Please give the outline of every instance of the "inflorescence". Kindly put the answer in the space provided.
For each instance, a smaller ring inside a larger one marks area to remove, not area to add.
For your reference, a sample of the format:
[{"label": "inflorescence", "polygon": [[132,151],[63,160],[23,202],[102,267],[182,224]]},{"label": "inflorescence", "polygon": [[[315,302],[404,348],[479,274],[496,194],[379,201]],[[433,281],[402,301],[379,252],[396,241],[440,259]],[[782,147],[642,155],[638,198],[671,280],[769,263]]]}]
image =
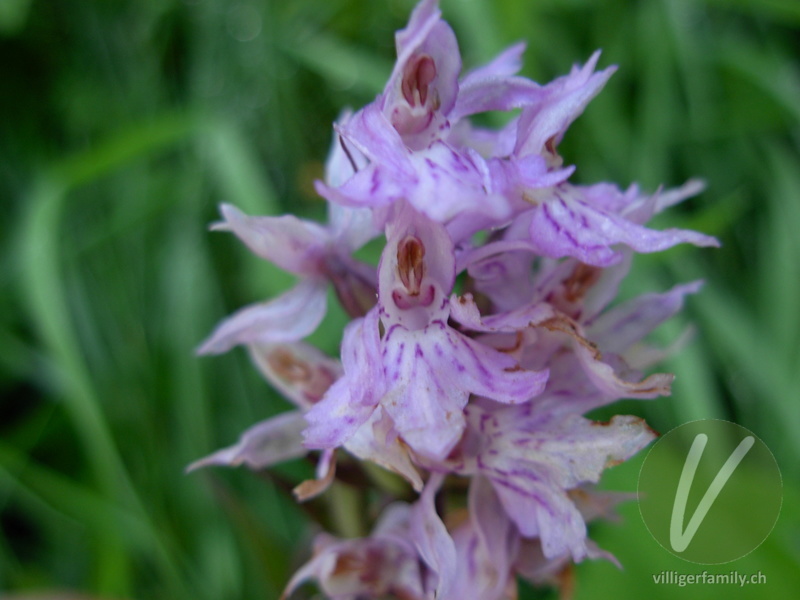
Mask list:
[{"label": "inflorescence", "polygon": [[[324,181],[315,188],[329,204],[327,225],[292,217],[247,216],[231,205],[222,205],[223,221],[214,227],[236,234],[252,251],[298,277],[297,286],[273,300],[242,309],[221,323],[199,351],[218,354],[242,343],[268,381],[297,408],[249,428],[237,443],[191,465],[246,465],[257,470],[319,449],[317,478],[296,488],[299,501],[321,494],[335,478],[337,451],[381,466],[405,478],[417,501],[388,503],[369,537],[356,540],[319,535],[312,558],[289,582],[286,595],[311,578],[333,599],[382,598],[484,600],[515,598],[517,575],[536,583],[550,581],[567,566],[588,557],[615,559],[587,538],[586,522],[610,515],[621,496],[593,489],[605,468],[628,459],[656,436],[639,417],[617,416],[600,424],[582,415],[622,398],[648,399],[670,394],[671,374],[641,374],[665,353],[641,343],[646,334],[678,311],[700,282],[676,286],[666,293],[650,294],[610,307],[635,252],[657,252],[681,243],[716,247],[716,239],[690,230],[650,230],[644,224],[658,212],[700,191],[698,181],[651,195],[605,183],[586,186],[569,182],[575,167],[565,166],[557,148],[566,131],[616,69],[596,70],[599,52],[566,75],[543,86],[518,75],[524,44],[514,45],[487,64],[463,75],[456,36],[441,16],[437,0],[422,0],[396,38],[397,62],[383,92],[371,104],[338,120]],[[332,359],[304,341],[324,319],[329,285],[351,319],[343,334],[340,359]],[[494,131],[471,123],[469,116],[489,111],[516,111],[506,126]],[[354,258],[354,252],[382,234],[387,239],[377,268]]]}]

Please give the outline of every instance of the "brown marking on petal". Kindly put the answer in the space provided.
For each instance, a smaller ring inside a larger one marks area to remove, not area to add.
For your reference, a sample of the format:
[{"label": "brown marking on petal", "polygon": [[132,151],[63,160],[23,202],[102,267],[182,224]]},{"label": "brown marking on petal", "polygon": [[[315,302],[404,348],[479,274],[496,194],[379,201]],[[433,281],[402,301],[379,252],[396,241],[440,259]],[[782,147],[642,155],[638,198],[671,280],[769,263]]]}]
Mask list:
[{"label": "brown marking on petal", "polygon": [[547,151],[554,155],[558,154],[557,153],[556,144],[556,136],[554,135],[546,140],[544,146]]},{"label": "brown marking on petal", "polygon": [[[658,434],[649,427],[643,418],[635,417],[626,423],[626,427],[642,426],[657,436]],[[613,424],[619,415],[618,415],[607,421],[594,421],[589,424],[593,427],[607,427]],[[623,459],[613,459],[608,456],[603,468],[610,468],[621,464],[626,461]],[[591,498],[586,492],[579,489],[570,490],[570,494],[575,491],[575,495],[579,497],[581,493],[585,494],[587,499]]]},{"label": "brown marking on petal", "polygon": [[425,273],[425,265],[424,260],[425,252],[425,248],[420,239],[415,236],[409,235],[398,244],[397,253],[397,264],[398,274],[409,296],[417,296],[420,294],[421,286]]},{"label": "brown marking on petal", "polygon": [[602,273],[600,268],[582,263],[578,264],[570,275],[564,282],[564,298],[569,302],[573,303],[582,299],[589,290],[599,279]]},{"label": "brown marking on petal", "polygon": [[299,359],[287,348],[279,347],[270,353],[266,358],[269,365],[274,371],[278,377],[293,384],[305,382],[311,379],[312,375],[312,370],[308,363]]},{"label": "brown marking on petal", "polygon": [[646,429],[652,434],[656,437],[660,437],[661,436],[660,432],[657,431],[651,427],[645,421],[643,424]]},{"label": "brown marking on petal", "polygon": [[361,557],[354,553],[349,553],[343,552],[337,555],[337,559],[333,570],[330,576],[335,577],[345,575],[352,573],[358,573],[361,569],[364,562]]},{"label": "brown marking on petal", "polygon": [[649,376],[640,382],[636,383],[623,381],[621,382],[632,391],[639,393],[648,394],[656,393],[660,395],[671,395],[671,381],[665,384],[658,381],[668,374],[661,374],[657,373]]},{"label": "brown marking on petal", "polygon": [[512,367],[503,368],[504,372],[510,373],[519,372],[525,370],[518,364],[517,364]]},{"label": "brown marking on petal", "polygon": [[581,335],[578,325],[571,319],[563,315],[557,315],[540,323],[539,325],[550,331],[558,331],[567,334],[582,346],[591,352],[595,360],[601,360],[602,356],[596,344],[587,339]]},{"label": "brown marking on petal", "polygon": [[[624,388],[627,392],[639,395],[650,395],[654,394],[666,396],[671,394],[671,385],[674,375],[659,373],[650,375],[638,383],[624,380],[612,373],[613,378],[617,384]],[[557,315],[544,321],[538,325],[550,331],[557,331],[567,334],[592,354],[591,359],[602,363],[602,355],[596,344],[587,339],[582,335],[579,327],[575,321],[562,314]]]},{"label": "brown marking on petal", "polygon": [[323,365],[314,365],[300,359],[288,349],[284,347],[278,347],[266,356],[266,361],[277,377],[300,389],[306,399],[313,403],[318,402],[324,395],[336,379],[336,374]]},{"label": "brown marking on petal", "polygon": [[572,488],[574,489],[567,490],[567,494],[571,500],[577,504],[585,503],[587,504],[592,501],[592,496],[585,489],[579,488]]},{"label": "brown marking on petal", "polygon": [[509,347],[499,348],[494,348],[503,353],[509,354],[518,351],[522,346],[524,340],[524,336],[522,331],[517,331],[515,335],[515,342],[513,346]]},{"label": "brown marking on petal", "polygon": [[[426,54],[422,54],[410,59],[405,68],[401,84],[401,89],[403,96],[410,106],[424,106],[427,102],[429,90],[429,86],[435,78],[437,73],[436,67],[433,58]],[[438,96],[433,100],[438,100]]]},{"label": "brown marking on petal", "polygon": [[325,476],[321,479],[308,480],[304,481],[294,488],[293,493],[298,502],[304,502],[313,498],[325,491],[334,480],[336,472],[336,454],[334,453],[331,458],[329,467]]},{"label": "brown marking on petal", "polygon": [[319,402],[337,378],[336,374],[325,366],[320,366],[315,370],[313,375],[307,386],[303,390],[304,397],[312,403]]},{"label": "brown marking on petal", "polygon": [[524,191],[522,194],[522,199],[526,202],[534,206],[538,206],[541,202],[537,199],[530,193],[528,191]]}]

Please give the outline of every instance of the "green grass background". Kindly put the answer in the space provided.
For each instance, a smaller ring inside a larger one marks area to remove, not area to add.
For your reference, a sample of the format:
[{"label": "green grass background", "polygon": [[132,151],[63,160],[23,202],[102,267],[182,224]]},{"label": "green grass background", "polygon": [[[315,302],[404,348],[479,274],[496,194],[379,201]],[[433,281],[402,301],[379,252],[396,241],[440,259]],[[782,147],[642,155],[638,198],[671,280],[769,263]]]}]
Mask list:
[{"label": "green grass background", "polygon": [[[236,308],[279,292],[291,279],[255,258],[230,235],[206,232],[220,202],[233,202],[248,213],[322,216],[324,207],[311,188],[330,145],[330,124],[344,106],[360,107],[380,91],[393,63],[393,32],[404,24],[413,3],[406,0],[0,0],[0,390],[0,595],[64,589],[114,599],[197,600],[277,598],[291,571],[305,558],[311,534],[306,517],[284,489],[308,473],[308,464],[291,464],[269,478],[240,470],[182,474],[185,464],[234,439],[247,426],[288,406],[260,380],[241,349],[216,358],[196,358],[192,351],[219,319]],[[716,571],[764,572],[766,588],[654,586],[650,575],[671,569],[694,574],[704,568],[674,559],[647,534],[634,502],[623,507],[623,524],[594,526],[593,536],[621,559],[623,572],[606,563],[585,563],[576,568],[576,598],[792,598],[800,586],[800,123],[800,4],[795,0],[442,0],[445,16],[456,30],[467,67],[479,64],[514,41],[528,41],[524,73],[543,83],[603,47],[602,65],[617,64],[620,70],[569,132],[561,149],[581,181],[641,182],[649,190],[700,175],[709,183],[706,193],[656,220],[656,227],[686,226],[716,235],[724,242],[721,250],[681,247],[658,255],[638,257],[625,294],[668,288],[677,281],[703,277],[708,284],[656,338],[666,344],[690,322],[697,328],[694,341],[664,367],[677,373],[673,397],[646,403],[622,402],[614,411],[641,414],[660,432],[692,419],[715,417],[737,421],[757,433],[773,450],[784,474],[784,510],[770,539],[749,556]],[[607,473],[608,487],[633,490],[642,456]],[[343,319],[340,311],[313,339],[327,351],[336,352]],[[523,589],[522,598],[554,597],[554,592]]]}]

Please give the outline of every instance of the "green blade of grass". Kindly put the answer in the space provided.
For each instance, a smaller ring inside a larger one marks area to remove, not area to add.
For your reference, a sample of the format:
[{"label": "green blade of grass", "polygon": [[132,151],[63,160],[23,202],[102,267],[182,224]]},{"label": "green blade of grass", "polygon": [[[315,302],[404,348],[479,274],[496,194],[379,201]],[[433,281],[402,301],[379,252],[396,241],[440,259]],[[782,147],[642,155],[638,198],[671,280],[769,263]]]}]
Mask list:
[{"label": "green blade of grass", "polygon": [[[194,129],[193,122],[167,116],[155,126],[138,127],[114,137],[93,150],[66,160],[52,169],[51,175],[40,179],[28,198],[28,211],[20,231],[20,248],[23,302],[38,333],[52,360],[54,379],[64,398],[64,406],[84,447],[84,455],[91,468],[100,491],[110,501],[135,512],[147,521],[147,514],[121,458],[81,351],[64,292],[60,263],[61,255],[59,228],[69,189],[97,178],[141,156],[173,143]],[[131,563],[124,536],[118,526],[108,526],[101,531],[103,552],[99,553],[96,568],[98,594],[125,596],[131,593]],[[159,559],[164,577],[175,593],[181,586],[177,569],[154,527],[150,526],[151,554]]]},{"label": "green blade of grass", "polygon": [[[105,494],[127,504],[131,488],[130,482],[123,474],[125,470],[117,454],[113,438],[102,414],[88,374],[83,365],[77,340],[70,328],[70,318],[61,288],[58,264],[58,225],[66,187],[52,180],[42,180],[29,198],[29,213],[22,231],[22,247],[24,299],[41,337],[52,355],[58,371],[55,377],[65,392],[65,406],[81,439],[85,445],[84,452],[93,469],[98,485]],[[125,596],[130,593],[130,563],[125,549],[124,538],[118,527],[112,526],[102,531],[102,545],[107,550],[99,554],[97,591],[102,594]]]}]

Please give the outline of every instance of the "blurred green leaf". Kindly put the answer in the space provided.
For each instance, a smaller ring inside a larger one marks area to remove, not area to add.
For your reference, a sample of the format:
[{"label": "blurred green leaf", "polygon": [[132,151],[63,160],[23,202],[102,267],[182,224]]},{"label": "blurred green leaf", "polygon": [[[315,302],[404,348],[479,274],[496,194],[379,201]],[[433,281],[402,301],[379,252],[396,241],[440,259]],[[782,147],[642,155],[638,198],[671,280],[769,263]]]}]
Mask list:
[{"label": "blurred green leaf", "polygon": [[331,35],[318,32],[313,35],[303,36],[299,44],[297,40],[287,40],[282,47],[284,51],[299,61],[308,68],[326,78],[328,84],[336,88],[352,90],[368,96],[376,94],[382,90],[393,66],[381,60],[363,49],[355,48]]},{"label": "blurred green leaf", "polygon": [[0,4],[0,34],[8,35],[12,35],[18,32],[25,24],[30,10],[31,0],[3,0]]}]

